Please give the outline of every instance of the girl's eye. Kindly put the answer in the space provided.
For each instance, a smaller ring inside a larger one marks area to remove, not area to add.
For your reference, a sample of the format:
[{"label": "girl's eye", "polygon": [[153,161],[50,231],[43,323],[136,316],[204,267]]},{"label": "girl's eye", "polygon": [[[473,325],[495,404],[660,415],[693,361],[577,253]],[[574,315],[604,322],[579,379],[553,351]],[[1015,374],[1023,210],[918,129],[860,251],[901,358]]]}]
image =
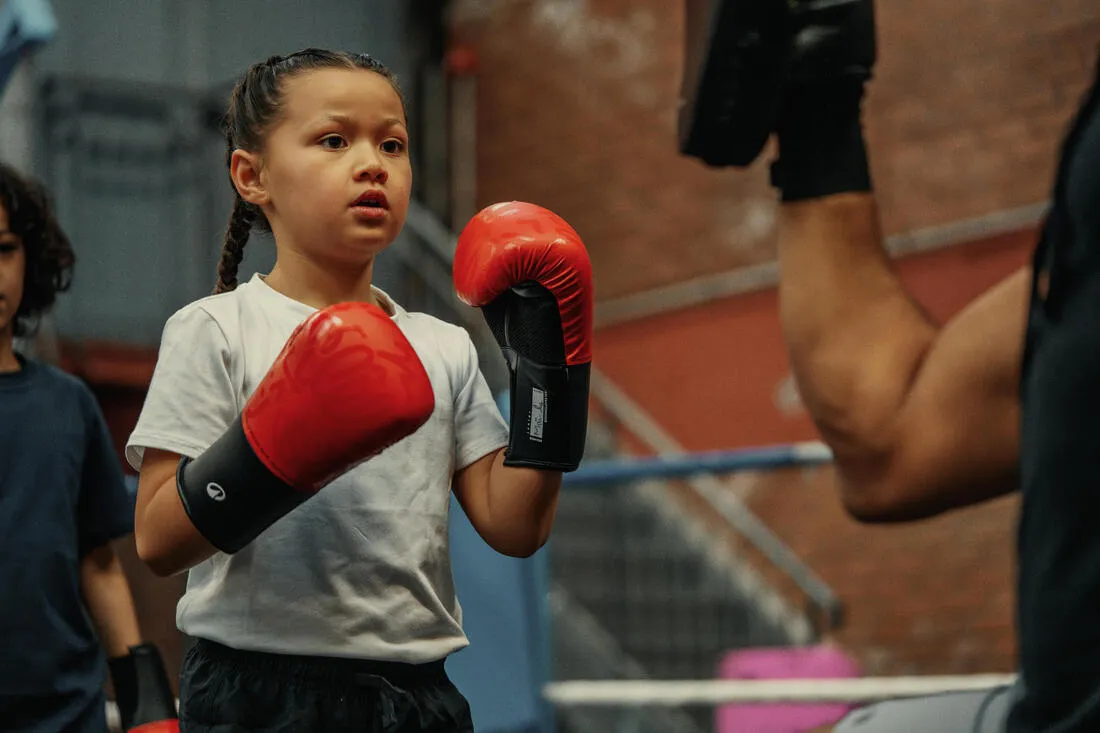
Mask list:
[{"label": "girl's eye", "polygon": [[396,139],[391,139],[384,142],[382,147],[384,152],[391,154],[399,154],[403,152],[406,146],[403,141]]},{"label": "girl's eye", "polygon": [[322,146],[333,150],[342,148],[346,146],[346,142],[342,136],[336,135],[329,135],[321,139],[320,143]]}]

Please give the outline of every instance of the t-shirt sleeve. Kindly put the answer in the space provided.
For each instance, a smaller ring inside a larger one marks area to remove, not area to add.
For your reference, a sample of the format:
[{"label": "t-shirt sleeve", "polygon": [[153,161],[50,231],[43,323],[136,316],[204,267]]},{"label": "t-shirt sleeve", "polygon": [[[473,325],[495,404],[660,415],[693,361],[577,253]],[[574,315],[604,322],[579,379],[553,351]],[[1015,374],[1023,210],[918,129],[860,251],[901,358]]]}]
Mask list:
[{"label": "t-shirt sleeve", "polygon": [[508,444],[508,430],[479,367],[477,352],[468,334],[466,340],[466,352],[461,372],[463,386],[457,394],[454,402],[456,470],[461,470],[488,454]]},{"label": "t-shirt sleeve", "polygon": [[220,325],[203,309],[192,306],[179,311],[168,320],[163,331],[157,362],[139,418],[126,446],[126,460],[136,470],[140,470],[145,448],[155,448],[194,458],[219,438],[241,411],[231,375],[229,343]]},{"label": "t-shirt sleeve", "polygon": [[85,390],[82,395],[83,410],[86,426],[80,492],[77,504],[78,542],[81,558],[92,550],[133,532],[134,510],[132,500],[125,484],[122,468],[103,414],[90,391]]}]

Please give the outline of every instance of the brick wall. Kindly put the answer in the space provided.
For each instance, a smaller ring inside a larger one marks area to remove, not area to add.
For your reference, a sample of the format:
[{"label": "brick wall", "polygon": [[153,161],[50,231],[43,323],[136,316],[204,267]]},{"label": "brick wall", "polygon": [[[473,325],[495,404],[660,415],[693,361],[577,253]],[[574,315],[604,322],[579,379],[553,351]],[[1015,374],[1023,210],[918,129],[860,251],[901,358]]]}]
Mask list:
[{"label": "brick wall", "polygon": [[[666,0],[453,0],[452,40],[471,45],[479,55],[477,152],[479,204],[511,198],[533,200],[556,210],[575,225],[591,249],[599,301],[774,258],[775,201],[760,163],[745,171],[714,171],[676,155],[675,112],[682,62],[683,4]],[[868,138],[885,231],[892,235],[1046,200],[1060,138],[1090,77],[1100,33],[1100,6],[1086,0],[923,1],[918,5],[878,2],[880,61],[867,105]],[[830,470],[739,478],[732,486],[845,598],[851,615],[841,638],[872,673],[1004,671],[1013,665],[1012,551],[1016,504],[1012,498],[905,527],[865,527],[846,519],[837,502]],[[813,428],[791,400],[773,293],[760,293],[601,331],[596,338],[600,366],[690,448],[701,449],[815,438]],[[1033,232],[906,261],[906,278],[931,311],[944,317],[1028,258]]]},{"label": "brick wall", "polygon": [[[479,55],[478,88],[477,179],[480,204],[515,198],[533,200],[557,210],[577,227],[592,251],[599,298],[605,299],[773,257],[775,201],[760,163],[747,171],[715,171],[676,155],[675,117],[682,64],[683,3],[664,0],[452,0],[453,39],[473,45]],[[1086,0],[995,0],[985,3],[962,0],[921,0],[919,12],[903,3],[879,3],[880,62],[868,103],[868,135],[886,231],[893,234],[1045,200],[1060,136],[1088,79],[1100,30],[1100,6]]]},{"label": "brick wall", "polygon": [[[847,621],[837,639],[855,653],[867,671],[874,674],[953,673],[1011,670],[1015,651],[1012,584],[1016,499],[1007,499],[917,523],[889,526],[860,525],[846,516],[839,503],[831,468],[763,474],[741,473],[728,478],[728,489],[738,495],[839,594],[847,608]],[[674,313],[603,329],[597,333],[595,349],[602,370],[689,450],[710,450],[816,439],[815,429],[790,388],[789,367],[780,332],[774,289],[722,300]],[[947,319],[972,298],[1027,262],[1036,232],[1020,232],[901,260],[898,274],[934,319]],[[761,563],[758,567],[797,603],[802,603],[792,588]]]},{"label": "brick wall", "polygon": [[[849,612],[839,640],[854,651],[868,672],[877,674],[952,673],[1010,670],[1014,656],[1012,562],[1016,502],[1010,499],[920,523],[885,527],[859,525],[847,517],[839,506],[831,469],[735,475],[728,485],[841,596]],[[789,369],[780,334],[774,291],[765,291],[600,331],[596,341],[602,369],[691,450],[705,450],[815,439],[814,427],[789,389]],[[1025,232],[903,260],[898,269],[909,288],[935,318],[948,318],[974,296],[1026,262],[1035,233]]]}]

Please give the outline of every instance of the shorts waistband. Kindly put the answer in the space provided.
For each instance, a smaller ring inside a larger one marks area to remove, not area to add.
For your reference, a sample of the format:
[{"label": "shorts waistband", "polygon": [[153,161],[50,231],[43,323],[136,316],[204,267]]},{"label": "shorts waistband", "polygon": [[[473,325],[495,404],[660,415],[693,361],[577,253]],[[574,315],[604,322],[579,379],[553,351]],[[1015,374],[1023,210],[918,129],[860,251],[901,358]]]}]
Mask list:
[{"label": "shorts waistband", "polygon": [[335,685],[374,686],[380,677],[390,683],[401,686],[436,683],[447,680],[444,660],[417,664],[400,662],[286,654],[234,649],[206,639],[195,639],[195,653],[215,663],[229,665],[246,672],[265,673],[308,681]]}]

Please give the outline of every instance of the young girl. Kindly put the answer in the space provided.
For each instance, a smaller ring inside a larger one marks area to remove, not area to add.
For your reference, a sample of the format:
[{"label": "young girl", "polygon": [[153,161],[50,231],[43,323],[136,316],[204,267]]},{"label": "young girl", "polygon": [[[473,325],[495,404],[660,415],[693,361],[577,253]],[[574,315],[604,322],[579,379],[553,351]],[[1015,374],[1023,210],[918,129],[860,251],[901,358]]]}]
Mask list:
[{"label": "young girl", "polygon": [[[136,519],[137,552],[161,575],[189,570],[187,589],[176,611],[179,629],[197,640],[185,659],[181,682],[182,731],[472,731],[469,707],[443,671],[445,657],[466,645],[449,562],[446,518],[451,489],[485,541],[502,553],[526,557],[548,539],[563,470],[577,468],[585,415],[571,406],[587,400],[587,341],[591,328],[590,274],[579,238],[551,213],[520,205],[508,220],[482,215],[461,249],[478,260],[461,283],[467,300],[510,319],[498,335],[523,384],[545,381],[541,406],[563,404],[556,420],[508,432],[481,374],[467,331],[423,314],[409,313],[371,283],[373,260],[400,233],[412,188],[404,101],[389,70],[370,57],[310,49],[253,65],[236,85],[227,113],[227,162],[236,197],[219,268],[216,294],[183,307],[165,325],[157,366],[141,416],[127,446],[127,459],[141,471]],[[236,272],[252,226],[271,229],[277,262],[270,273],[237,286]],[[529,303],[545,311],[549,303],[565,303],[548,322],[524,322]],[[541,352],[507,342],[517,326],[536,336]],[[493,260],[492,252],[519,252],[530,264]],[[530,411],[525,397],[512,408]],[[548,363],[546,343],[558,346]]]}]

